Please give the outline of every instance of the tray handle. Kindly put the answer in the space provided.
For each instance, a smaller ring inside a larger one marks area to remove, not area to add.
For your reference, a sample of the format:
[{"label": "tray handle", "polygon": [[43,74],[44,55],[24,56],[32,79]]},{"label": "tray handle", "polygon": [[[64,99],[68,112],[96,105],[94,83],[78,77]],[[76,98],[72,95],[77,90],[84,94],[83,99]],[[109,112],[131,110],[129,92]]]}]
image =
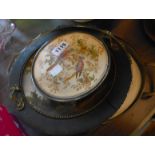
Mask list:
[{"label": "tray handle", "polygon": [[16,86],[12,86],[10,89],[10,97],[16,104],[17,111],[18,110],[20,111],[23,110],[25,106],[24,99],[21,94],[22,91],[21,90],[18,86],[14,85]]}]

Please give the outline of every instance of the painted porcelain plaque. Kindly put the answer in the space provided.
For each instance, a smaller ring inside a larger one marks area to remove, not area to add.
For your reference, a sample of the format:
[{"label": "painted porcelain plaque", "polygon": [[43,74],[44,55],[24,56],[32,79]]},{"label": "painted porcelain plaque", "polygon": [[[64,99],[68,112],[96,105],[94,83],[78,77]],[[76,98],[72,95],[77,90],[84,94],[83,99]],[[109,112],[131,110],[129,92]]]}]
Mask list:
[{"label": "painted porcelain plaque", "polygon": [[38,88],[48,96],[53,97],[66,99],[79,97],[82,95],[87,93],[97,87],[103,80],[106,76],[108,71],[109,59],[107,51],[103,43],[98,39],[92,35],[86,33],[80,32],[73,32],[71,33],[65,34],[57,37],[49,43],[43,48],[38,52],[34,60],[33,67],[33,80]]}]

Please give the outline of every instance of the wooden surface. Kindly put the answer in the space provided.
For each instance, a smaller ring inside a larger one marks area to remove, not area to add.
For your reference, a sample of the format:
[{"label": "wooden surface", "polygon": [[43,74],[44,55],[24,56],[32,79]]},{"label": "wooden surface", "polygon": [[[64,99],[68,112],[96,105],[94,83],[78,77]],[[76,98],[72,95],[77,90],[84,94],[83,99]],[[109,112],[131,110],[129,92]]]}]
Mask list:
[{"label": "wooden surface", "polygon": [[[138,132],[152,116],[155,111],[155,96],[146,100],[141,99],[137,102],[128,110],[124,113],[119,116],[118,117],[101,124],[100,127],[95,130],[95,132],[91,132],[90,135],[125,135],[138,134]],[[111,30],[114,34],[118,36],[130,44],[136,50],[136,54],[143,64],[154,63],[155,61],[155,43],[151,42],[144,32],[142,22],[141,20],[116,20],[111,22],[116,24],[110,25],[111,20],[107,21],[108,20],[100,20],[102,21],[97,20],[98,23],[102,23],[100,27]],[[8,76],[9,78],[8,72],[9,66],[12,60],[18,53],[26,44],[21,43],[13,38],[8,45],[5,52],[1,52],[0,63],[0,101],[7,106],[10,104],[8,92]],[[72,22],[65,20],[31,20],[25,21],[27,20],[16,20],[18,28],[28,36],[30,40],[36,36],[41,32],[45,32],[50,30],[59,25],[65,23],[72,23]],[[144,65],[144,66],[149,72],[155,85],[155,67],[148,66]],[[149,91],[149,81],[146,77],[145,91]]]},{"label": "wooden surface", "polygon": [[[100,128],[99,128],[95,131],[94,135],[127,135],[138,134],[138,132],[142,126],[146,124],[144,123],[151,118],[155,111],[155,97],[153,97],[147,100],[141,100],[140,98],[139,102],[135,103],[130,109],[116,118],[112,120],[110,120],[104,124],[102,124]],[[143,64],[148,63],[154,63],[155,61],[155,44],[148,39],[143,30],[143,28],[142,21],[138,20],[121,20],[118,24],[112,31],[113,33],[121,38],[127,42],[133,47],[135,48],[136,52],[136,54]],[[150,66],[151,67],[147,67],[148,70],[155,84],[155,68]],[[148,91],[149,89],[149,81],[148,78],[145,86],[145,90]],[[146,65],[143,66],[146,68]]]}]

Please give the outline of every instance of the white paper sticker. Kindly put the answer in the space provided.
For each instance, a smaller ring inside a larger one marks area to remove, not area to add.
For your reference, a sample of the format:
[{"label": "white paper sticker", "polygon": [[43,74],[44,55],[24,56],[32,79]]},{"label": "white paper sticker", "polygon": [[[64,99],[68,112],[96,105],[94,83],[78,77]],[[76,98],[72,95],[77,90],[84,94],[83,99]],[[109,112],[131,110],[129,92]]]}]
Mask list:
[{"label": "white paper sticker", "polygon": [[56,66],[49,71],[49,74],[53,76],[54,77],[60,73],[63,69],[62,66],[61,67],[58,63]]},{"label": "white paper sticker", "polygon": [[66,48],[68,47],[68,43],[63,41],[64,42],[62,42],[56,47],[52,50],[52,54],[56,56],[58,56],[62,53],[63,53]]}]

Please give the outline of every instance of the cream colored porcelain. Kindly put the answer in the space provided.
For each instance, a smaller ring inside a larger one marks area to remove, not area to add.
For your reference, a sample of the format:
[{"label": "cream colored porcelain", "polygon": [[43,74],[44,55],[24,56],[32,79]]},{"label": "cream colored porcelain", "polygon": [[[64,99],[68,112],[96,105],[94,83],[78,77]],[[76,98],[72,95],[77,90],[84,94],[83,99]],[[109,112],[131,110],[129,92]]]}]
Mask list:
[{"label": "cream colored porcelain", "polygon": [[109,60],[108,54],[106,49],[102,42],[95,37],[89,34],[81,32],[73,32],[68,34],[62,35],[58,37],[53,40],[40,51],[36,57],[33,68],[33,77],[36,84],[40,89],[43,92],[49,96],[67,99],[68,98],[78,97],[88,92],[97,86],[106,75],[108,70]]}]

